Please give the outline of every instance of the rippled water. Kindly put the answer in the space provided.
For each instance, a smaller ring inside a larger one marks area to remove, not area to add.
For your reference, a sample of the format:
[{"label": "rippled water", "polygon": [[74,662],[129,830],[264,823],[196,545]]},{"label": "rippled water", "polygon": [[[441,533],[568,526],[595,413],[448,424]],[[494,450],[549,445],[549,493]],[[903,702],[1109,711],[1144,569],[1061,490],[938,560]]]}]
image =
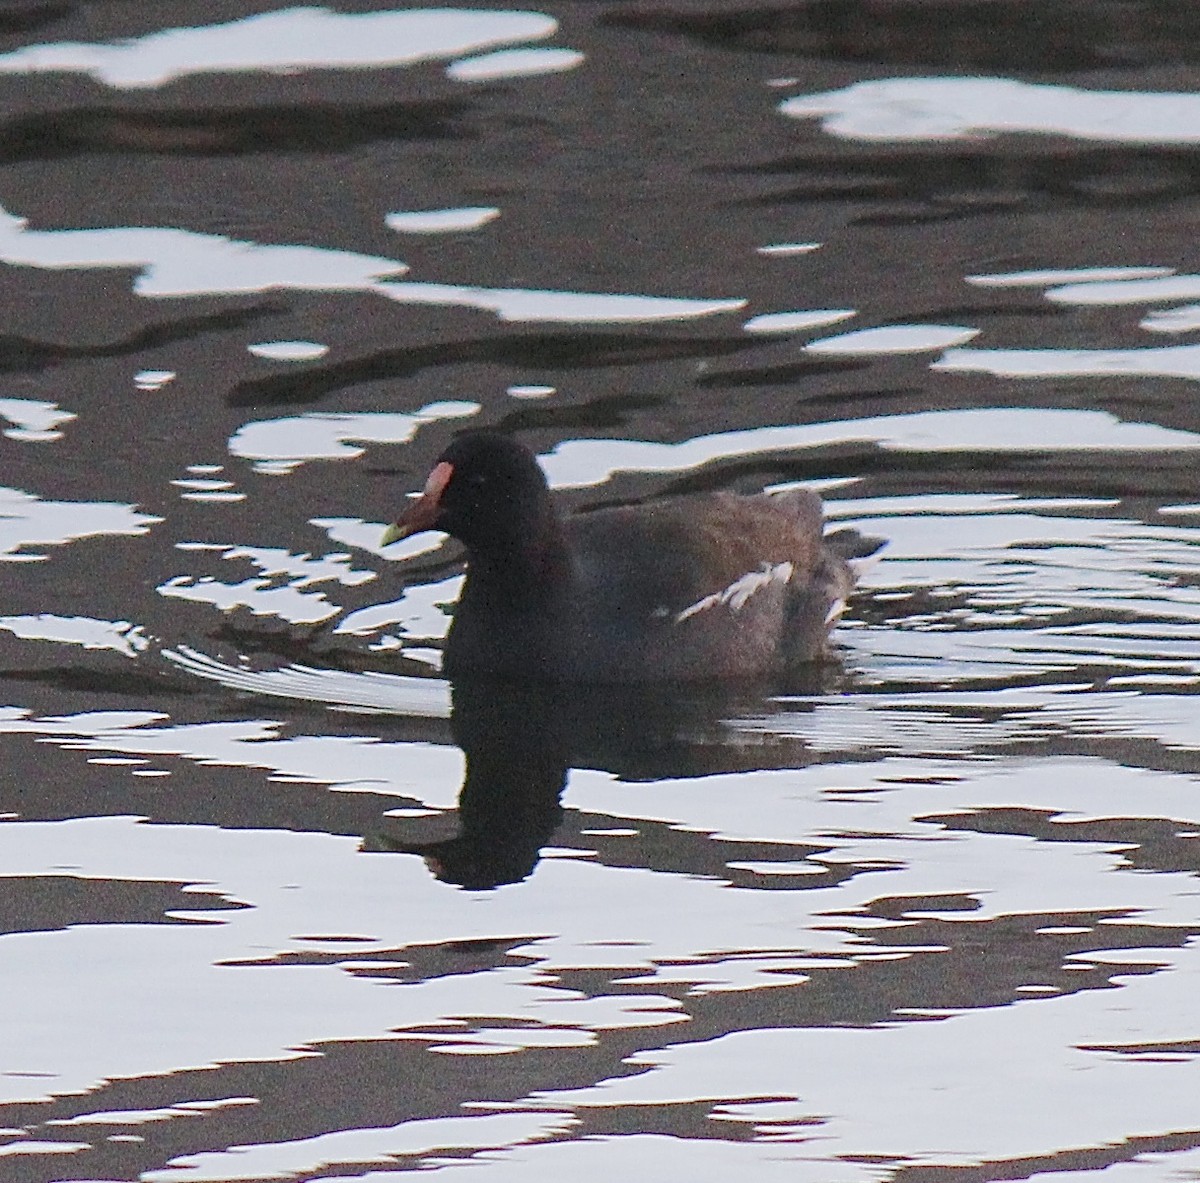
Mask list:
[{"label": "rippled water", "polygon": [[[785,6],[560,3],[537,11],[383,8],[358,0],[327,8],[42,5],[0,14],[0,273],[7,322],[0,337],[0,877],[0,1178],[16,1183],[374,1178],[411,1171],[494,1180],[611,1176],[669,1180],[1186,1179],[1200,1169],[1200,403],[1200,290],[1194,234],[1199,113],[1193,5],[801,2]],[[837,631],[837,661],[786,684],[572,692],[447,685],[437,669],[460,574],[454,547],[424,536],[381,550],[380,532],[457,429],[479,424],[514,431],[534,448],[567,509],[703,489],[816,486],[833,520],[891,540]]]}]

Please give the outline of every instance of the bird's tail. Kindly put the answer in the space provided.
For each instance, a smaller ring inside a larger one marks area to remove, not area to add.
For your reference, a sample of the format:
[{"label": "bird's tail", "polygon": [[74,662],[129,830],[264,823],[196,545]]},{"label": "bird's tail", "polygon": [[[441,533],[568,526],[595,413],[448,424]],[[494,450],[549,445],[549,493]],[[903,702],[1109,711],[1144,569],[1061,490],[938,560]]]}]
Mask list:
[{"label": "bird's tail", "polygon": [[888,544],[886,539],[874,536],[864,535],[852,528],[842,528],[826,534],[823,540],[826,547],[845,562],[853,574],[856,582],[879,562],[882,549]]}]

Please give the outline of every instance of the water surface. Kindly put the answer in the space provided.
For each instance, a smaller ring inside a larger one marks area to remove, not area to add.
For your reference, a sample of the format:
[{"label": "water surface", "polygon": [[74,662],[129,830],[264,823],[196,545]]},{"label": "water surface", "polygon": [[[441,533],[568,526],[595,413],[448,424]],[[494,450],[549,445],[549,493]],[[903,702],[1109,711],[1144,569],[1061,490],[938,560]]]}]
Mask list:
[{"label": "water surface", "polygon": [[[7,319],[0,341],[0,741],[6,772],[0,797],[0,1175],[21,1182],[467,1177],[847,1180],[1191,1177],[1200,1156],[1200,854],[1200,436],[1195,187],[1200,126],[1190,5],[1069,4],[1056,22],[1022,4],[595,5],[391,9],[356,0],[333,7],[47,5],[0,21],[0,276]],[[381,550],[379,535],[459,428],[512,430],[537,451],[565,510],[703,489],[816,486],[833,520],[891,540],[836,632],[835,661],[785,684],[572,694],[448,685],[437,671],[460,572],[456,549],[428,536]]]}]

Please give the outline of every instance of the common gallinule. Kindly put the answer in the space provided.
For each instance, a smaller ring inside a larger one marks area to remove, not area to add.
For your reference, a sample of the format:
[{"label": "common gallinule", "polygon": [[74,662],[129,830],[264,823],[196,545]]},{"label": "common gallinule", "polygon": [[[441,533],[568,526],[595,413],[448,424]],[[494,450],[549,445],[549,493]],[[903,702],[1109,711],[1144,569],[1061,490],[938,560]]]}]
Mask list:
[{"label": "common gallinule", "polygon": [[824,536],[821,499],[809,489],[750,495],[715,492],[560,516],[534,455],[517,441],[492,431],[461,434],[438,458],[419,497],[383,535],[384,545],[432,528],[460,539],[467,549],[467,576],[445,646],[446,674],[571,683],[624,683],[679,679],[746,678],[782,672],[822,658],[830,628],[856,579],[848,560],[873,554],[883,543],[846,529]]}]

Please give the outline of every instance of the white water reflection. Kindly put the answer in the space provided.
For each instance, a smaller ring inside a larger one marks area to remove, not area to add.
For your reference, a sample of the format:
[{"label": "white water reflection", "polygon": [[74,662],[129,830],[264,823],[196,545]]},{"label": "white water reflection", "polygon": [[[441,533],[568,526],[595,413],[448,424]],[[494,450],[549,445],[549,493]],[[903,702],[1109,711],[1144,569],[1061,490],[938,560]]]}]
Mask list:
[{"label": "white water reflection", "polygon": [[385,225],[398,232],[413,234],[432,234],[469,231],[479,229],[496,219],[501,211],[496,207],[463,207],[450,209],[393,212],[385,216]]},{"label": "white water reflection", "polygon": [[174,380],[177,376],[176,371],[149,369],[140,371],[134,375],[134,386],[139,390],[149,392],[156,392]]},{"label": "white water reflection", "polygon": [[139,295],[161,297],[261,291],[291,288],[310,291],[369,290],[381,277],[407,272],[407,265],[395,260],[305,245],[264,245],[231,240],[222,236],[169,228],[129,227],[77,230],[29,230],[27,220],[0,210],[0,261],[16,265],[55,269],[90,268],[139,268],[132,290]]},{"label": "white water reflection", "polygon": [[245,500],[247,495],[235,489],[232,481],[216,478],[193,477],[174,479],[170,482],[173,486],[182,490],[180,494],[181,500],[211,503],[231,503]]},{"label": "white water reflection", "polygon": [[254,356],[270,360],[293,361],[305,361],[318,359],[329,352],[329,345],[307,341],[274,341],[251,344],[246,350]]},{"label": "white water reflection", "polygon": [[882,326],[815,340],[805,346],[806,351],[828,356],[864,356],[898,354],[936,351],[964,343],[978,335],[979,330],[961,326],[928,324]]},{"label": "white water reflection", "polygon": [[[1185,345],[1172,347],[991,349],[953,348],[932,365],[933,369],[987,372],[1002,377],[1137,375],[1151,377],[1200,378],[1200,346]],[[965,276],[967,284],[993,288],[1042,287],[1049,303],[1077,307],[1129,307],[1200,297],[1200,275],[1177,275],[1168,267],[1120,267],[1029,271]],[[1200,329],[1200,304],[1192,303],[1169,309],[1148,311],[1137,326],[1148,332],[1175,334]]]},{"label": "white water reflection", "polygon": [[[296,1050],[320,1030],[346,1038],[383,1035],[393,1026],[436,1018],[434,1001],[366,985],[342,971],[281,973],[269,966],[222,967],[221,961],[259,956],[277,941],[267,933],[280,923],[310,932],[323,918],[306,912],[302,902],[317,886],[311,875],[322,867],[360,907],[374,894],[380,903],[401,886],[384,859],[353,859],[355,841],[312,834],[297,841],[282,835],[233,834],[200,827],[149,827],[121,818],[44,826],[37,824],[0,826],[0,844],[18,838],[32,856],[9,873],[29,874],[35,864],[54,865],[44,844],[63,839],[71,861],[91,875],[122,878],[102,869],[123,846],[127,855],[118,858],[139,880],[174,861],[169,877],[218,878],[233,889],[230,894],[265,902],[273,896],[293,913],[289,920],[273,906],[251,908],[236,915],[256,922],[239,933],[237,925],[110,927],[82,926],[65,932],[7,935],[0,975],[25,1003],[6,1017],[6,1060],[13,1074],[0,1079],[0,1095],[6,1101],[94,1089],[111,1075],[135,1076],[209,1065],[235,1058],[287,1060],[313,1054]],[[519,980],[463,983],[462,1004],[503,1009],[505,994],[520,994]],[[89,1011],[105,1016],[87,1039],[63,1017],[81,1015],[70,966],[89,965]],[[348,859],[357,864],[348,879],[334,868]],[[197,1024],[196,1014],[221,1015],[220,1023]],[[344,930],[345,917],[328,916],[331,931]]]},{"label": "white water reflection", "polygon": [[585,56],[578,51],[567,49],[538,48],[501,50],[456,61],[446,68],[447,76],[460,82],[479,82],[509,78],[526,77],[561,72],[575,68],[583,62]]},{"label": "white water reflection", "polygon": [[[457,748],[429,744],[385,743],[372,735],[343,737],[324,734],[285,736],[282,723],[253,718],[219,722],[172,724],[168,716],[150,711],[98,711],[42,719],[18,708],[0,707],[0,733],[35,735],[73,751],[145,757],[169,766],[190,763],[202,766],[261,770],[268,782],[321,785],[337,792],[371,791],[399,797],[418,797],[443,808],[454,802],[461,781],[462,757]],[[427,679],[378,675],[403,685],[409,692],[411,710],[437,719],[449,713],[446,684]],[[136,819],[121,820],[143,838],[143,855],[158,846],[152,833],[139,830]],[[144,869],[133,878],[164,878],[155,870]],[[189,842],[186,827],[175,837]],[[165,849],[154,855],[155,860],[169,856]],[[23,827],[9,836],[19,842]],[[203,845],[206,839],[198,833],[193,842]],[[296,932],[315,931],[300,925]],[[115,877],[130,877],[122,870]]]},{"label": "white water reflection", "polygon": [[1200,275],[1170,275],[1157,278],[1128,278],[1102,282],[1069,283],[1049,287],[1045,294],[1049,302],[1082,306],[1120,306],[1200,298]]},{"label": "white water reflection", "polygon": [[1043,269],[1003,273],[970,275],[965,278],[967,283],[976,286],[1001,288],[1091,283],[1151,279],[1172,275],[1173,268],[1149,266],[1145,267],[1108,267]]},{"label": "white water reflection", "polygon": [[555,387],[541,384],[519,384],[508,387],[505,393],[514,398],[523,399],[538,399],[548,397],[558,392]]},{"label": "white water reflection", "polygon": [[[745,299],[699,299],[636,294],[493,288],[422,282],[388,281],[410,269],[396,260],[309,245],[264,245],[175,228],[118,227],[96,230],[29,230],[28,221],[0,210],[0,262],[53,269],[134,268],[139,272],[132,286],[136,295],[161,298],[293,290],[316,292],[370,292],[403,304],[473,308],[494,313],[502,320],[568,323],[646,323],[697,318],[742,309]],[[162,381],[175,375],[164,371]]]},{"label": "white water reflection", "polygon": [[179,1118],[195,1118],[220,1110],[261,1104],[257,1098],[243,1097],[228,1097],[212,1100],[199,1100],[183,1101],[160,1109],[146,1110],[105,1111],[81,1114],[72,1118],[52,1119],[45,1123],[50,1127],[59,1126],[68,1127],[73,1126],[142,1125],[175,1120]]},{"label": "white water reflection", "polygon": [[[20,1155],[66,1155],[92,1149],[91,1144],[82,1142],[43,1141],[17,1141],[0,1146],[0,1157],[14,1157]],[[12,1133],[21,1133],[15,1129]]]},{"label": "white water reflection", "polygon": [[[1200,379],[1200,345],[1140,347],[1122,349],[992,349],[958,348],[949,350],[930,367],[936,370],[988,373],[999,377],[1020,378],[1039,378],[1061,376],[1101,376],[1112,375]],[[1143,446],[1150,448],[1158,447],[1193,446],[1183,442],[1183,436],[1191,435],[1158,428],[1176,438],[1174,443],[1167,442],[1167,435],[1159,445],[1148,441]]]},{"label": "white water reflection", "polygon": [[248,578],[234,585],[211,578],[179,575],[158,584],[157,593],[163,597],[211,605],[224,613],[244,607],[257,616],[269,616],[295,624],[316,624],[335,616],[340,610],[338,605],[330,603],[323,592],[309,593],[300,592],[290,586],[271,586],[270,580],[262,578]]},{"label": "white water reflection", "polygon": [[[1200,434],[1161,427],[1156,424],[1123,422],[1109,413],[1097,411],[990,408],[974,410],[936,411],[823,423],[764,427],[698,437],[675,444],[615,439],[567,440],[539,459],[552,486],[567,488],[601,484],[619,471],[675,472],[697,467],[716,459],[849,442],[873,443],[884,449],[908,452],[981,451],[1190,450],[1200,448]],[[950,350],[934,368],[983,368],[1000,354],[1004,362],[1056,351],[994,351]]]},{"label": "white water reflection", "polygon": [[0,628],[21,639],[32,640],[46,640],[96,650],[110,650],[132,658],[149,648],[150,642],[142,627],[127,621],[105,621],[82,617],[67,617],[46,613],[35,615],[0,616]]},{"label": "white water reflection", "polygon": [[429,404],[412,413],[382,412],[309,413],[269,420],[257,420],[243,424],[228,441],[231,455],[253,462],[256,471],[278,475],[293,472],[304,463],[315,460],[341,460],[363,455],[367,443],[399,444],[410,441],[422,425],[435,422],[470,417],[480,412],[480,404],[466,401],[443,401]]},{"label": "white water reflection", "polygon": [[1173,309],[1150,312],[1139,324],[1140,328],[1150,332],[1172,333],[1191,332],[1200,329],[1200,304],[1192,304]]},{"label": "white water reflection", "polygon": [[25,549],[57,545],[86,538],[109,535],[142,535],[163,518],[138,512],[130,505],[100,502],[70,502],[47,500],[21,490],[0,488],[0,562],[31,562],[47,559],[47,554]]},{"label": "white water reflection", "polygon": [[[883,670],[896,639],[919,642],[905,691],[783,700],[761,718],[732,721],[736,733],[801,739],[823,761],[807,767],[624,782],[607,773],[575,769],[563,802],[600,822],[540,866],[522,886],[488,894],[447,892],[415,858],[360,854],[356,838],[143,823],[124,818],[0,824],[0,860],[10,875],[74,874],[112,882],[171,879],[253,905],[237,912],[200,912],[208,926],[112,925],[6,937],[0,965],[17,1068],[54,1075],[0,1079],[5,1095],[36,1098],[112,1078],[257,1059],[283,1061],[329,1040],[388,1040],[431,1048],[425,1055],[570,1056],[611,1030],[648,1039],[630,1058],[631,1073],[573,1071],[578,1087],[558,1089],[538,1075],[516,1100],[486,1071],[462,1095],[469,1113],[514,1118],[491,1137],[415,1122],[191,1153],[152,1170],[164,1182],[382,1163],[405,1148],[429,1171],[459,1170],[436,1153],[448,1142],[477,1150],[470,1167],[498,1179],[556,1164],[662,1153],[672,1169],[691,1154],[686,1138],[660,1145],[648,1134],[579,1140],[575,1120],[612,1113],[625,1124],[678,1103],[711,1108],[713,1120],[743,1124],[747,1139],[706,1138],[707,1165],[872,1180],[882,1171],[862,1158],[949,1166],[1084,1147],[1186,1125],[1197,1096],[1194,1055],[1163,1062],[1093,1049],[1191,1038],[1196,948],[1175,948],[1174,926],[1195,925],[1195,878],[1188,869],[1138,869],[1119,837],[1072,837],[1070,823],[1166,819],[1181,834],[1200,829],[1195,788],[1188,774],[1038,750],[1036,744],[1131,736],[1181,753],[1200,750],[1192,696],[1045,685],[979,693],[961,689],[967,653],[1029,677],[1046,658],[1062,667],[1128,645],[1129,669],[1154,659],[1185,677],[1200,674],[1198,590],[1169,580],[1196,567],[1197,529],[1112,518],[1112,500],[963,496],[832,501],[831,515],[893,539],[874,589],[945,584],[968,601],[914,620],[851,626],[849,665]],[[241,768],[269,795],[312,785],[391,800],[406,813],[447,810],[457,796],[463,757],[449,745],[383,741],[363,719],[346,735],[252,718],[194,725],[136,712],[42,718],[11,710],[0,730],[95,759],[139,758],[150,764],[110,773],[201,777]],[[1072,931],[1069,962],[1107,987],[1066,987],[1053,955],[1003,987],[1015,1004],[955,1010],[920,983],[942,982],[958,922],[981,927],[1051,912],[1057,920],[1030,942]],[[179,650],[177,667],[241,691],[444,719],[450,710],[444,682],[291,667],[261,672]],[[911,964],[899,996],[863,1028],[791,1018],[764,1031],[703,1030],[693,1004],[762,1006],[769,990],[795,1015],[838,973],[851,993],[877,964]],[[655,825],[700,842],[766,841],[772,850],[708,861],[701,873],[596,864],[594,855],[621,829]],[[519,938],[514,954],[495,965],[385,986],[373,957],[399,962],[426,945]],[[104,1028],[85,1039],[56,983],[106,951],[109,959],[88,981]],[[1063,825],[1061,841],[941,821],[1005,814]],[[1066,1123],[1037,1115],[1068,1089],[1089,1107]],[[1053,610],[1120,610],[1120,621],[1054,625]],[[329,951],[321,933],[360,937],[343,955],[290,964],[286,955]],[[947,944],[914,944],[906,934],[921,917],[938,920]],[[880,897],[913,897],[912,915],[885,920],[871,911]],[[515,1145],[542,1121],[554,1123],[558,1143]],[[351,540],[366,522],[321,521]],[[563,979],[585,969],[598,984],[582,992]],[[1125,1105],[1132,1063],[1141,1100]],[[220,1024],[196,1024],[196,1013],[226,1014]]]},{"label": "white water reflection", "polygon": [[[913,1166],[952,1166],[1027,1157],[1193,1128],[1199,1115],[1200,1057],[1151,1063],[1083,1049],[1078,1045],[1189,1039],[1200,1017],[1191,985],[1200,951],[1161,950],[1160,959],[1173,971],[1125,980],[1121,1007],[1113,1004],[1102,991],[1009,1007],[1000,1023],[995,1012],[969,1012],[933,1021],[874,1030],[784,1029],[729,1034],[709,1042],[634,1054],[632,1064],[652,1070],[585,1088],[536,1096],[550,1107],[602,1108],[764,1098],[803,1098],[804,1118],[776,1129],[781,1136],[820,1133],[823,1152],[845,1160],[878,1155]],[[1072,1103],[1061,1104],[1066,1089]]]},{"label": "white water reflection", "polygon": [[563,1135],[579,1123],[567,1114],[501,1113],[416,1120],[385,1128],[339,1131],[299,1141],[234,1146],[222,1151],[183,1156],[172,1160],[167,1167],[142,1174],[142,1183],[230,1183],[234,1181],[294,1177],[321,1172],[340,1165],[392,1165],[404,1159],[439,1151],[483,1150],[500,1146],[517,1146]]},{"label": "white water reflection", "polygon": [[11,439],[27,442],[48,442],[62,438],[63,433],[57,429],[62,425],[77,418],[74,413],[61,410],[57,404],[36,400],[9,398],[0,398],[0,416],[13,425],[3,430],[3,435]]},{"label": "white water reflection", "polygon": [[1070,86],[1037,84],[1001,78],[945,78],[898,78],[858,82],[840,90],[790,98],[779,105],[780,112],[796,118],[820,118],[824,132],[843,138],[870,141],[930,141],[962,139],[983,134],[1026,133],[1067,136],[1086,140],[1128,144],[1200,144],[1200,94],[1091,90]]},{"label": "white water reflection", "polygon": [[261,71],[298,73],[306,70],[388,68],[453,57],[474,50],[551,36],[558,28],[553,17],[533,12],[438,9],[344,13],[317,7],[302,7],[262,13],[223,24],[167,29],[124,41],[33,45],[0,56],[0,73],[82,72],[113,88],[153,88],[195,74]]},{"label": "white water reflection", "polygon": [[[450,714],[449,686],[438,679],[371,672],[360,674],[292,665],[267,671],[232,666],[183,645],[175,650],[167,650],[163,655],[180,669],[228,688],[266,696],[320,703],[327,706],[345,707],[426,718],[448,718]],[[368,631],[378,626],[364,618],[362,629]],[[353,626],[338,631],[354,632]]]},{"label": "white water reflection", "polygon": [[562,323],[641,323],[692,319],[741,310],[747,302],[743,299],[722,299],[710,300],[617,293],[600,293],[523,289],[492,289],[472,286],[409,282],[381,282],[374,286],[378,292],[397,302],[437,306],[471,307],[495,313],[503,322],[540,321]]},{"label": "white water reflection", "polygon": [[437,549],[446,537],[438,532],[424,532],[384,547],[379,544],[385,527],[383,523],[367,522],[359,518],[321,518],[309,520],[311,524],[324,530],[331,541],[393,560],[405,559]]},{"label": "white water reflection", "polygon": [[[1150,740],[1169,752],[1200,752],[1200,723],[1188,694],[1170,693],[1160,694],[1141,692],[1088,696],[1081,701],[1059,701],[1047,705],[1046,726],[1084,736]],[[1177,690],[1194,691],[1200,680],[1200,661],[1192,660],[1190,677],[1173,675],[1173,687]],[[1113,681],[1127,686],[1133,679]],[[1139,679],[1138,685],[1148,685]],[[1165,676],[1162,681],[1172,684]]]},{"label": "white water reflection", "polygon": [[[1,966],[14,1034],[8,1060],[24,1071],[51,1071],[52,1079],[8,1078],[0,1086],[12,1098],[84,1088],[113,1072],[134,1075],[232,1059],[296,1057],[294,1048],[329,1039],[386,1039],[440,1029],[448,1039],[484,1040],[500,1019],[534,1031],[494,1030],[497,1045],[538,1047],[537,1030],[583,1038],[597,1030],[687,1026],[680,1004],[654,990],[695,981],[700,995],[743,990],[757,976],[800,985],[814,972],[857,974],[878,954],[933,961],[946,953],[902,943],[906,922],[868,922],[861,909],[880,895],[966,894],[979,909],[943,915],[972,923],[1028,912],[1142,909],[1141,917],[1112,916],[1096,943],[1119,974],[1122,956],[1103,949],[1123,925],[1194,920],[1191,874],[1139,874],[1109,842],[1041,842],[1019,836],[948,831],[926,815],[1008,804],[1082,816],[1127,816],[1132,801],[1141,815],[1198,822],[1195,796],[1174,773],[1138,773],[1098,761],[937,763],[917,754],[910,759],[632,785],[596,773],[575,773],[567,796],[572,805],[618,818],[665,819],[694,834],[818,837],[828,864],[876,864],[835,885],[800,891],[728,890],[719,879],[595,866],[578,859],[550,860],[522,890],[486,896],[446,893],[413,860],[355,854],[353,839],[139,823],[123,818],[0,825],[0,845],[7,873],[36,876],[66,864],[95,879],[191,881],[254,907],[207,917],[221,922],[192,928],[87,927],[7,938]],[[762,1120],[738,1103],[766,1097],[803,1099],[803,1117],[820,1116],[838,1151],[942,1157],[1010,1148],[973,1116],[953,1143],[930,1141],[931,1125],[986,1095],[1007,1114],[1034,1045],[1045,1089],[1062,1089],[1085,1063],[1093,1067],[1087,1095],[1102,1101],[1128,1079],[1121,1065],[1080,1045],[1189,1035],[1188,972],[1120,980],[1116,1005],[1109,990],[964,1014],[935,1025],[902,1021],[867,1030],[780,1028],[766,1034],[796,1054],[763,1056],[754,1032],[638,1054],[633,1064],[651,1072],[571,1091],[542,1093],[497,1108],[521,1113],[716,1099],[733,1119]],[[273,780],[343,778],[350,763],[359,779],[341,787],[400,793],[443,806],[454,798],[460,766],[453,749],[317,736],[279,737],[279,726],[249,722],[185,727],[129,714],[38,720],[11,713],[2,727],[88,751],[133,752],[200,763],[264,768]],[[415,982],[399,990],[349,972],[364,954],[447,940],[530,933],[519,957],[498,967]],[[923,1121],[875,1120],[886,1084],[849,1092],[865,1057],[916,1091],[910,1105],[930,1108]],[[91,963],[92,1005],[106,1022],[87,1040],[63,1017],[79,1013],[38,982],[69,982],[68,964]],[[586,966],[637,973],[637,991],[585,997],[557,982],[556,974]],[[345,933],[364,938],[332,964],[286,964],[278,954],[318,947],[299,933]],[[1188,1075],[1164,1110],[1153,1089],[1110,1130],[1142,1129],[1154,1114],[1169,1120],[1196,1095]],[[1012,1136],[1044,1151],[1094,1136],[1090,1128],[1018,1124]],[[308,1139],[260,1149],[314,1162],[323,1146]],[[1196,952],[1155,948],[1156,963],[1187,972]],[[969,1063],[981,1083],[939,1092],[937,1082],[957,1083]],[[995,1056],[1012,1067],[978,1073]],[[199,1013],[221,1014],[220,1024],[196,1023]],[[445,1031],[447,1018],[481,1016]],[[796,1068],[825,1062],[821,1074]]]},{"label": "white water reflection", "polygon": [[820,242],[797,242],[793,243],[777,243],[756,247],[756,254],[774,257],[785,257],[810,253],[821,248],[824,244]]},{"label": "white water reflection", "polygon": [[338,614],[341,606],[329,602],[324,591],[306,591],[318,584],[331,582],[344,586],[356,586],[376,579],[375,572],[352,568],[349,555],[342,553],[328,555],[315,559],[307,554],[296,555],[282,548],[257,547],[202,543],[181,543],[176,546],[182,550],[215,552],[227,561],[249,561],[260,573],[235,583],[226,583],[207,576],[177,575],[160,584],[156,590],[164,597],[209,604],[223,611],[244,607],[257,616],[272,616],[296,624],[316,624]]},{"label": "white water reflection", "polygon": [[[636,1133],[620,1135],[608,1134],[475,1155],[469,1160],[442,1160],[426,1168],[432,1178],[443,1177],[447,1183],[470,1179],[486,1183],[527,1183],[532,1178],[640,1178],[685,1179],[690,1183],[728,1183],[730,1179],[752,1178],[758,1183],[867,1183],[887,1177],[886,1167],[828,1160],[812,1145],[779,1141],[766,1148],[759,1142],[719,1140],[711,1137],[686,1138],[675,1134]],[[382,1174],[366,1174],[364,1183],[387,1183]]]},{"label": "white water reflection", "polygon": [[[887,867],[904,868],[903,894],[971,893],[980,896],[971,920],[1024,912],[1141,909],[1141,919],[1165,925],[1191,922],[1189,872],[1141,877],[1105,842],[1046,843],[1004,834],[957,832],[949,836],[928,816],[1000,808],[1022,808],[1074,822],[1110,818],[1169,818],[1188,827],[1200,826],[1195,793],[1188,779],[1169,772],[1124,768],[1096,758],[1062,757],[973,761],[929,759],[917,750],[868,765],[851,763],[627,784],[606,773],[577,770],[571,778],[571,805],[620,819],[665,821],[719,837],[777,842],[779,834],[820,835],[828,850],[814,857],[816,862],[879,862],[879,880],[813,888],[814,924],[821,905],[836,897],[901,887]],[[376,736],[282,735],[283,725],[258,720],[174,726],[160,716],[126,711],[37,720],[18,710],[0,711],[0,732],[37,735],[73,750],[151,757],[167,764],[180,760],[211,767],[262,769],[272,783],[324,784],[339,792],[374,792],[414,798],[437,809],[454,803],[463,763],[457,748],[380,741]],[[449,708],[444,685],[420,678],[371,675],[410,688],[412,708],[442,718]],[[588,955],[588,964],[653,966],[640,953],[598,948]],[[704,958],[695,981],[737,981],[711,973],[725,955]],[[143,855],[155,851],[157,827],[135,828]],[[839,939],[819,938],[813,949],[854,951]],[[1049,699],[1026,691],[1031,720]],[[98,849],[89,866],[118,857],[120,848]],[[781,861],[795,857],[786,841],[778,846]],[[136,877],[161,878],[149,864]],[[971,857],[988,855],[985,865],[972,868]],[[1116,702],[1135,701],[1135,696],[1108,696]],[[587,863],[561,873],[584,874]],[[585,874],[603,876],[605,868],[591,867]],[[106,872],[127,878],[131,868]]]},{"label": "white water reflection", "polygon": [[[889,539],[885,560],[869,579],[877,595],[889,586],[926,588],[936,596],[923,606],[889,621],[886,628],[865,629],[849,620],[840,633],[873,678],[912,680],[934,687],[947,679],[1029,677],[1093,664],[1133,673],[1156,669],[1185,682],[1200,671],[1200,648],[1195,631],[1200,618],[1200,593],[1189,578],[1200,563],[1200,532],[1193,527],[1145,523],[1095,514],[1103,503],[1021,499],[918,497],[829,503],[830,516]],[[886,741],[887,724],[876,715],[874,743]],[[1072,696],[1070,702],[1086,715],[1090,701]]]},{"label": "white water reflection", "polygon": [[761,314],[747,320],[743,327],[745,331],[755,333],[778,333],[800,331],[838,323],[857,315],[854,309],[814,309]]},{"label": "white water reflection", "polygon": [[399,638],[426,640],[444,638],[448,631],[450,622],[447,608],[455,603],[461,591],[463,576],[458,575],[432,583],[417,584],[406,589],[398,600],[355,610],[338,623],[334,633],[346,635],[369,636],[393,625],[399,625],[396,634]]}]

